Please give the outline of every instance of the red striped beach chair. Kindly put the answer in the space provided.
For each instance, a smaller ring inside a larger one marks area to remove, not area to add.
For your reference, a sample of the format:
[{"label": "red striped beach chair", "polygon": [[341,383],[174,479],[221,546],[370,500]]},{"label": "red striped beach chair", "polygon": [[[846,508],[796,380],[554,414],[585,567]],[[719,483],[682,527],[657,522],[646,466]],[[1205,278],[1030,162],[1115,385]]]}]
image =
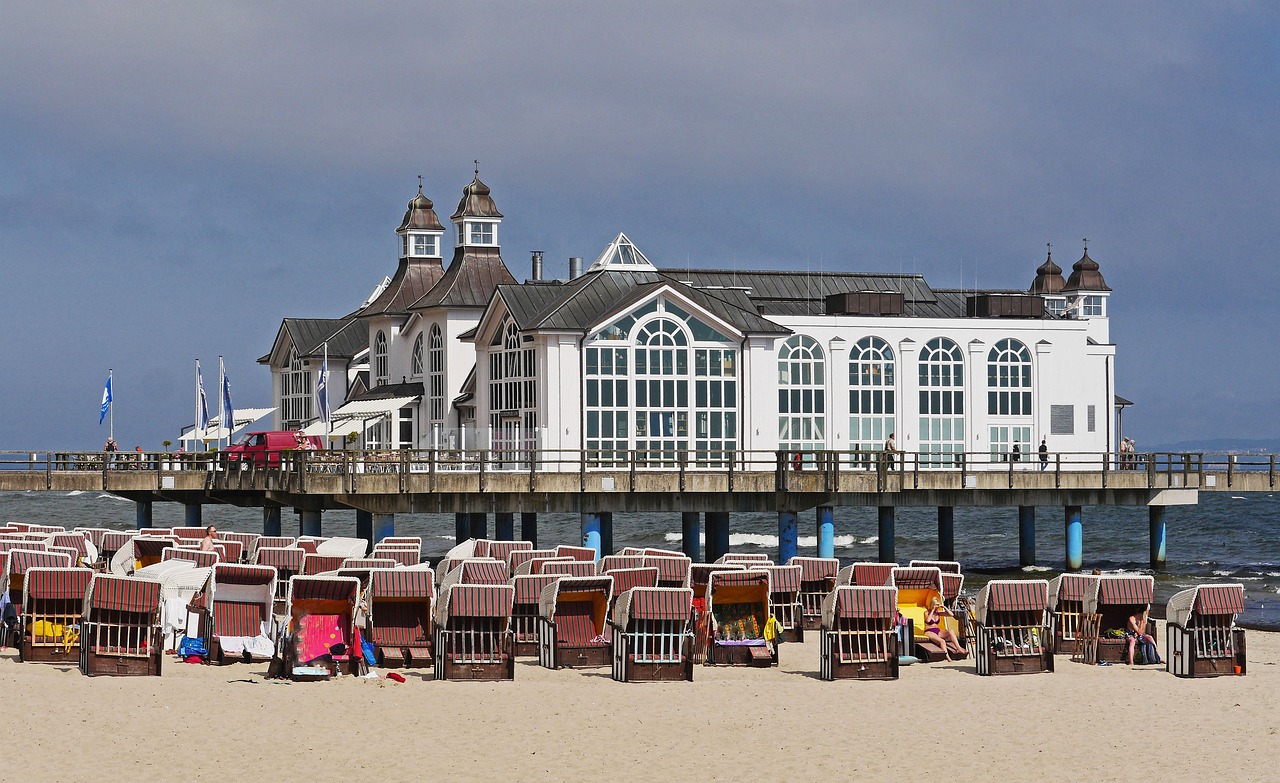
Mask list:
[{"label": "red striped beach chair", "polygon": [[24,662],[55,663],[79,663],[79,626],[84,600],[93,571],[80,567],[36,567],[28,568],[24,577],[21,617],[23,630],[19,650],[20,660]]},{"label": "red striped beach chair", "polygon": [[227,552],[227,562],[250,564],[250,559],[262,536],[257,534],[228,531],[219,533],[218,540],[225,543],[234,542],[239,544],[239,549],[234,551],[230,546]]},{"label": "red striped beach chair", "polygon": [[170,534],[180,542],[189,543],[194,543],[200,541],[206,534],[206,527],[175,527],[170,530]]},{"label": "red striped beach chair", "polygon": [[191,561],[197,567],[206,568],[211,567],[223,560],[217,551],[202,551],[185,547],[181,548],[169,546],[162,551],[161,562],[175,559]]},{"label": "red striped beach chair", "polygon": [[555,575],[539,574],[535,575],[521,574],[512,577],[510,583],[514,590],[511,623],[514,645],[514,655],[519,656],[535,656],[539,655],[538,644],[538,631],[539,609],[542,590],[562,577]]},{"label": "red striped beach chair", "polygon": [[691,563],[687,582],[693,591],[692,608],[692,626],[694,637],[693,657],[696,663],[705,663],[707,648],[710,640],[709,625],[709,617],[706,612],[707,604],[706,599],[711,573],[727,571],[744,571],[747,567],[740,563],[726,564],[704,563]]},{"label": "red striped beach chair", "polygon": [[344,673],[358,674],[361,652],[356,647],[355,611],[360,597],[360,585],[357,579],[350,577],[296,575],[289,580],[286,633],[282,636],[284,675],[292,680],[307,681],[330,679]]},{"label": "red striped beach chair", "polygon": [[693,637],[690,624],[693,595],[691,588],[637,587],[621,593],[617,598],[610,620],[612,635],[612,679],[620,682],[693,680]]},{"label": "red striped beach chair", "polygon": [[656,568],[619,568],[609,571],[608,575],[614,578],[614,587],[613,596],[609,608],[608,617],[612,617],[613,609],[619,596],[628,590],[638,587],[657,587],[658,573]]},{"label": "red striped beach chair", "polygon": [[803,626],[805,630],[816,630],[821,627],[822,613],[822,602],[834,586],[834,582],[840,569],[839,562],[836,558],[827,558],[796,556],[789,561],[789,565],[798,565],[802,568],[800,598],[803,612]]},{"label": "red striped beach chair", "polygon": [[319,545],[323,539],[305,538],[300,537],[295,541],[293,545],[302,550],[308,554],[317,554]]},{"label": "red striped beach chair", "polygon": [[[910,653],[926,663],[947,658],[946,652],[928,639],[925,635],[926,624],[924,619],[931,600],[935,597],[942,601],[943,580],[941,571],[936,567],[908,567],[890,568],[890,584],[898,589],[899,612],[911,623],[915,649]],[[962,648],[968,650],[963,618],[944,615],[940,620],[940,625],[956,634]]]},{"label": "red striped beach chair", "polygon": [[365,638],[374,645],[377,666],[389,668],[404,667],[424,668],[433,665],[433,617],[435,597],[435,582],[431,567],[414,567],[376,570],[372,572],[367,593],[367,615]]},{"label": "red striped beach chair", "polygon": [[506,561],[509,554],[514,551],[534,549],[532,542],[515,540],[482,540],[476,540],[473,555],[477,557],[487,557]]},{"label": "red striped beach chair", "polygon": [[[1129,617],[1140,611],[1149,609],[1153,597],[1154,579],[1151,575],[1101,575],[1085,595],[1082,606],[1083,615],[1096,615],[1097,642],[1096,659],[1101,662],[1119,663],[1127,661],[1128,640],[1124,636]],[[1146,632],[1154,638],[1155,630],[1154,621],[1149,619]]]},{"label": "red striped beach chair", "polygon": [[1053,633],[1054,650],[1056,654],[1070,655],[1074,652],[1083,609],[1084,597],[1091,589],[1098,577],[1093,575],[1065,573],[1049,581],[1049,607]]},{"label": "red striped beach chair", "polygon": [[513,680],[515,674],[513,641],[509,629],[515,588],[507,584],[466,584],[454,582],[447,578],[437,603],[435,622],[435,678],[441,680]]},{"label": "red striped beach chair", "polygon": [[891,586],[880,587],[840,586],[832,590],[823,601],[820,629],[820,678],[824,680],[855,679],[897,680],[899,675],[899,648],[896,621],[898,602],[897,589]]},{"label": "red striped beach chair", "polygon": [[491,558],[475,558],[466,560],[458,564],[445,576],[442,585],[451,579],[454,583],[469,584],[502,585],[508,583],[509,577],[505,563]]},{"label": "red striped beach chair", "polygon": [[597,553],[593,548],[568,545],[558,545],[556,548],[557,555],[571,557],[578,560],[594,563],[597,559]]},{"label": "red striped beach chair", "polygon": [[609,632],[606,626],[608,608],[612,598],[613,578],[607,575],[589,575],[585,576],[564,576],[543,588],[540,600],[538,628],[539,662],[545,668],[581,668],[610,666],[612,659]]},{"label": "red striped beach chair", "polygon": [[620,555],[635,555],[644,556],[645,548],[627,546],[629,547],[624,547],[616,551],[615,554]]},{"label": "red striped beach chair", "polygon": [[300,574],[306,554],[304,550],[294,547],[260,547],[255,552],[256,565],[275,567],[277,573],[275,614],[283,614],[287,601],[288,587],[293,576]]},{"label": "red striped beach chair", "polygon": [[371,554],[372,559],[389,559],[402,566],[415,566],[421,563],[421,551],[416,547],[404,545],[398,545],[384,546],[380,544],[375,546]]},{"label": "red striped beach chair", "polygon": [[747,567],[764,567],[772,564],[772,561],[766,553],[739,553],[729,552],[724,554],[714,562],[717,564],[732,564],[737,563],[742,564]]},{"label": "red striped beach chair", "polygon": [[659,586],[666,587],[689,587],[689,576],[692,563],[690,558],[681,554],[661,552],[656,553],[652,550],[647,550],[644,562],[644,567],[656,567],[659,571]]},{"label": "red striped beach chair", "polygon": [[549,575],[569,576],[578,577],[596,576],[596,563],[577,560],[559,560],[543,562],[541,573]]},{"label": "red striped beach chair", "polygon": [[220,538],[215,541],[214,546],[220,557],[220,562],[232,564],[237,564],[242,562],[244,550],[242,542],[234,540],[225,540]]},{"label": "red striped beach chair", "polygon": [[338,570],[347,558],[341,555],[327,555],[306,553],[303,557],[302,566],[299,574],[305,576],[315,576],[320,574]]},{"label": "red striped beach chair", "polygon": [[509,571],[513,575],[519,573],[518,569],[524,562],[536,558],[557,557],[556,553],[554,549],[527,549],[523,550],[514,550],[508,554],[506,561],[508,565]]},{"label": "red striped beach chair", "polygon": [[1170,598],[1166,608],[1166,667],[1169,672],[1180,677],[1212,677],[1224,675],[1243,675],[1247,673],[1245,638],[1245,630],[1235,625],[1236,616],[1244,610],[1244,587],[1239,584],[1205,584],[1181,591]]},{"label": "red striped beach chair", "polygon": [[50,548],[69,549],[74,553],[73,565],[88,565],[97,560],[97,547],[93,545],[87,534],[79,532],[53,534],[48,543]]},{"label": "red striped beach chair", "polygon": [[93,575],[82,605],[80,628],[80,672],[85,675],[160,676],[162,663],[162,646],[160,621],[161,585],[156,581],[112,574],[97,573]]},{"label": "red striped beach chair", "polygon": [[1049,587],[1047,580],[992,580],[980,590],[976,598],[976,620],[975,661],[978,675],[992,675],[1049,672],[1054,670],[1052,638],[1048,612]]},{"label": "red striped beach chair", "polygon": [[853,586],[876,587],[891,585],[894,569],[899,567],[897,563],[858,562],[845,567],[838,572],[835,586]]},{"label": "red striped beach chair", "polygon": [[558,562],[586,562],[584,561],[576,561],[568,556],[549,555],[551,556],[540,556],[524,559],[516,568],[514,575],[538,575],[543,573],[547,564]]},{"label": "red striped beach chair", "polygon": [[777,648],[765,639],[765,627],[771,615],[769,573],[763,570],[719,571],[710,574],[707,593],[708,639],[706,661],[707,665],[740,665],[766,667],[777,664]]},{"label": "red striped beach chair", "polygon": [[69,567],[73,566],[71,554],[30,549],[13,549],[6,552],[5,567],[5,588],[8,592],[8,599],[12,606],[19,610],[22,605],[25,574],[30,568],[39,567]]},{"label": "red striped beach chair", "polygon": [[220,563],[213,566],[203,597],[205,641],[210,661],[219,665],[240,661],[269,660],[273,657],[276,632],[274,617],[276,570],[269,566]]},{"label": "red striped beach chair", "polygon": [[283,548],[296,547],[297,541],[296,537],[286,536],[262,536],[258,538],[249,554],[249,562],[253,564],[258,549],[265,548]]},{"label": "red striped beach chair", "polygon": [[409,546],[414,547],[421,551],[422,543],[422,538],[419,536],[388,536],[375,544],[375,546]]},{"label": "red striped beach chair", "polygon": [[164,651],[171,651],[176,649],[182,636],[194,638],[204,638],[202,602],[195,602],[195,597],[205,589],[212,571],[212,567],[196,567],[195,563],[189,560],[178,559],[165,561],[138,569],[132,576],[161,582],[161,610],[160,617]]},{"label": "red striped beach chair", "polygon": [[51,553],[63,554],[70,558],[72,565],[79,565],[80,558],[78,549],[72,547],[68,547],[50,546],[45,550]]},{"label": "red striped beach chair", "polygon": [[770,599],[773,615],[777,622],[783,642],[804,642],[803,611],[800,599],[801,580],[803,569],[800,565],[789,564],[784,566],[768,565],[764,567],[770,578]]},{"label": "red striped beach chair", "polygon": [[613,570],[642,568],[644,565],[644,557],[641,555],[618,555],[616,554],[603,556],[597,564],[597,572],[602,574],[609,573]]},{"label": "red striped beach chair", "polygon": [[325,573],[341,576],[349,576],[357,578],[361,583],[362,596],[370,585],[372,574],[379,570],[389,570],[401,567],[395,561],[384,558],[348,558],[341,567],[331,572]]}]

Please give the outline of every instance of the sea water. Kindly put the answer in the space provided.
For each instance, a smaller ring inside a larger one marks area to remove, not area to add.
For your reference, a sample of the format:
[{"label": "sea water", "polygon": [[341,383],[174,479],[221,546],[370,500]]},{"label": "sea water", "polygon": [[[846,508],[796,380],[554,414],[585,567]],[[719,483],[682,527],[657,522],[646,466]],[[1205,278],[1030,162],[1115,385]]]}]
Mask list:
[{"label": "sea water", "polygon": [[[1198,505],[1168,507],[1165,516],[1167,535],[1167,570],[1155,574],[1157,606],[1181,589],[1208,582],[1241,582],[1246,588],[1246,610],[1240,622],[1251,627],[1280,629],[1280,497],[1267,493],[1238,494],[1201,492]],[[1018,511],[1016,507],[973,508],[955,507],[955,554],[966,575],[966,590],[975,590],[991,578],[1050,578],[1061,571],[1065,557],[1064,512],[1060,507],[1037,507],[1036,544],[1037,566],[1018,568]],[[98,491],[64,492],[0,492],[0,522],[134,529],[134,502]],[[1082,510],[1085,569],[1149,573],[1149,518],[1145,507],[1086,507]],[[614,546],[681,548],[681,517],[670,513],[614,514]],[[878,560],[876,508],[835,508],[835,555],[843,562]],[[896,510],[896,560],[937,559],[937,510],[903,507]],[[741,513],[730,516],[730,544],[732,551],[778,554],[777,516],[769,513]],[[455,543],[453,514],[397,514],[395,520],[396,535],[422,536],[426,556],[439,557]],[[203,524],[215,524],[222,530],[262,533],[262,510],[212,504],[203,506]],[[577,514],[549,513],[538,517],[538,539],[541,546],[581,542],[580,523]],[[324,535],[355,536],[355,511],[327,511],[322,519]],[[813,509],[800,515],[799,553],[815,555],[817,513]],[[184,525],[183,506],[175,503],[153,504],[153,523],[158,528]],[[281,519],[284,534],[298,534],[297,518],[286,510]],[[487,530],[494,533],[492,515]]]}]

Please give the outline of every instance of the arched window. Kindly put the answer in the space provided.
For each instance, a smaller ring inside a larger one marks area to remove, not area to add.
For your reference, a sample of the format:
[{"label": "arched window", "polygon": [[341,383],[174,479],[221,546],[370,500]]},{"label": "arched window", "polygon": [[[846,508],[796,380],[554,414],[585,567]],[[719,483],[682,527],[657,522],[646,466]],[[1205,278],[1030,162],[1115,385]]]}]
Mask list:
[{"label": "arched window", "polygon": [[869,336],[858,341],[850,351],[849,374],[849,401],[850,419],[849,448],[865,451],[882,450],[889,435],[895,431],[896,400],[895,395],[895,362],[892,348],[881,338]]},{"label": "arched window", "polygon": [[388,357],[387,340],[384,332],[378,331],[375,336],[373,353],[374,355],[374,365],[375,385],[381,385],[386,383],[388,379]]},{"label": "arched window", "polygon": [[312,418],[313,380],[311,372],[305,368],[296,349],[290,349],[287,371],[281,376],[281,392],[282,428],[291,430],[301,428]]},{"label": "arched window", "polygon": [[1000,419],[990,424],[989,443],[993,461],[1005,461],[1011,457],[1015,444],[1022,459],[1026,457],[1031,446],[1032,384],[1031,353],[1024,344],[1014,339],[1003,339],[994,344],[988,355],[987,378],[988,415]]},{"label": "arched window", "polygon": [[[965,445],[964,418],[964,372],[963,353],[954,342],[946,338],[935,338],[927,343],[920,351],[919,375],[920,451],[925,455],[948,455],[963,454]],[[923,457],[926,463],[948,465],[959,464],[955,456]]]},{"label": "arched window", "polygon": [[421,377],[423,373],[423,336],[420,332],[415,340],[412,352],[411,361],[411,376],[415,378]]},{"label": "arched window", "polygon": [[532,347],[522,348],[522,338],[516,325],[508,319],[501,331],[500,347],[492,348],[489,357],[489,406],[492,443],[499,464],[514,466],[522,463],[529,450],[536,448],[537,419],[535,353]]},{"label": "arched window", "polygon": [[433,446],[440,447],[438,435],[444,423],[445,378],[444,373],[444,347],[441,329],[438,324],[433,324],[429,330],[428,345],[428,382],[427,386],[428,396],[428,417],[433,433]]},{"label": "arched window", "polygon": [[634,339],[635,417],[636,449],[643,452],[641,456],[649,465],[676,465],[677,453],[688,448],[689,378],[689,335],[682,324],[669,317],[663,316],[649,321],[636,330]]},{"label": "arched window", "polygon": [[810,336],[798,334],[792,336],[785,341],[779,351],[778,370],[779,449],[790,453],[825,449],[825,354],[819,343]]}]

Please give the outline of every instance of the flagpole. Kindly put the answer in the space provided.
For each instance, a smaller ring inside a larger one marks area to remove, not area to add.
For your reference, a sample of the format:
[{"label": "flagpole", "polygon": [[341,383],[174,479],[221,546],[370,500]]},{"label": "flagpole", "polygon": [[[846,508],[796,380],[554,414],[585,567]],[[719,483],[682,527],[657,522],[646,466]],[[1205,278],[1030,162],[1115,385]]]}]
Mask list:
[{"label": "flagpole", "polygon": [[[109,404],[108,406],[109,428],[109,439],[114,440],[114,426],[113,405]],[[113,370],[109,367],[108,384],[109,388],[112,384],[111,383]],[[113,387],[111,390],[111,396],[113,399]]]},{"label": "flagpole", "polygon": [[[195,360],[195,403],[192,436],[198,441],[200,417],[200,363],[198,357]],[[195,440],[193,440],[193,445],[192,452],[197,451]]]},{"label": "flagpole", "polygon": [[225,372],[223,358],[220,354],[219,359],[219,416],[218,449],[222,450],[222,443],[221,432],[225,418],[224,403],[225,405]]}]

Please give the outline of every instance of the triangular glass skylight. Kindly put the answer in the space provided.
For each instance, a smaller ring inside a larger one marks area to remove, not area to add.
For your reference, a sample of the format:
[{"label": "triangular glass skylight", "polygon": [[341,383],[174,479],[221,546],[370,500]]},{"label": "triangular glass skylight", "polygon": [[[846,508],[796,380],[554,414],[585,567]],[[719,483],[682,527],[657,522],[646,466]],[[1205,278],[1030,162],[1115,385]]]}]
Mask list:
[{"label": "triangular glass skylight", "polygon": [[628,239],[624,233],[619,233],[617,237],[608,245],[587,271],[594,271],[605,269],[636,271],[656,271],[655,267],[643,253]]}]

